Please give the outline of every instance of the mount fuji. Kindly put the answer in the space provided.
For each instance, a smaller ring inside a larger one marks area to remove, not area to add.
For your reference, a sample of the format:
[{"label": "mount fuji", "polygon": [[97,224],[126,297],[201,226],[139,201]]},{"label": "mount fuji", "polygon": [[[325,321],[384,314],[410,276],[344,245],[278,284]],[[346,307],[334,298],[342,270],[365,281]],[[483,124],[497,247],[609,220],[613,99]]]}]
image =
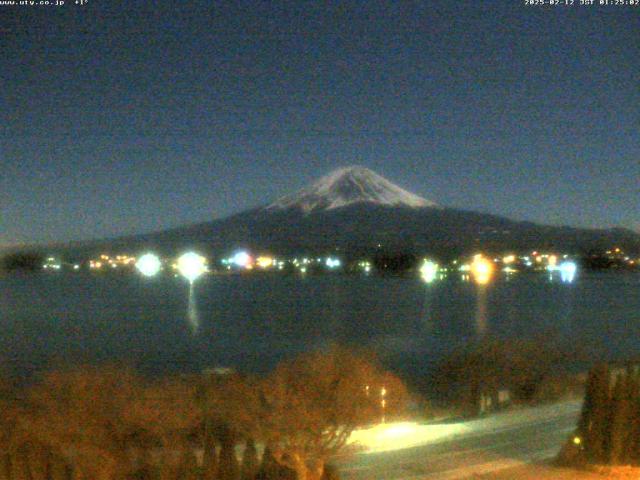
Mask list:
[{"label": "mount fuji", "polygon": [[282,197],[267,207],[267,210],[279,210],[296,208],[306,213],[324,210],[331,210],[361,203],[396,207],[401,206],[418,208],[425,207],[436,207],[435,203],[408,192],[372,171],[364,167],[355,166],[351,167],[340,168],[321,178],[310,186],[302,189],[293,195]]},{"label": "mount fuji", "polygon": [[627,229],[588,229],[560,226],[550,226],[512,220],[494,215],[444,207],[405,190],[367,168],[355,166],[337,169],[297,192],[280,198],[269,204],[217,220],[154,233],[69,245],[65,249],[79,256],[106,250],[114,252],[136,252],[151,249],[170,256],[189,248],[211,255],[227,254],[238,248],[248,248],[254,251],[280,254],[338,252],[345,255],[365,255],[380,251],[411,251],[448,257],[480,250],[501,252],[509,250],[550,249],[579,253],[595,249],[610,248],[613,244],[629,251],[640,251],[640,235]]}]

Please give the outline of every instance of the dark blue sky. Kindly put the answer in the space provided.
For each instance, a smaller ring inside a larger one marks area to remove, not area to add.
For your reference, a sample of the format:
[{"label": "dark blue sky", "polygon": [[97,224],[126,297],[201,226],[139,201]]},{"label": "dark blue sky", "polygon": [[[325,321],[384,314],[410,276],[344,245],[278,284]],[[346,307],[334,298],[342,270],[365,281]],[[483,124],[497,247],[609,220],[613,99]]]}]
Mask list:
[{"label": "dark blue sky", "polygon": [[225,216],[293,191],[338,166],[363,164],[407,189],[443,205],[483,211],[534,221],[594,227],[637,226],[640,221],[640,7],[526,7],[523,0],[495,1],[283,3],[273,2],[124,2],[93,0],[86,7],[0,7],[0,244],[92,238],[155,230]]}]

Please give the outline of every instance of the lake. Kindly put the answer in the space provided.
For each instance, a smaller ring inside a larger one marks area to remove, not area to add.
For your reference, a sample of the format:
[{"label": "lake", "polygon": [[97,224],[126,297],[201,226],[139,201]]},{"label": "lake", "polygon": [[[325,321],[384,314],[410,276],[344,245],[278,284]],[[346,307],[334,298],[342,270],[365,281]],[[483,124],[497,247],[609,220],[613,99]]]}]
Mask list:
[{"label": "lake", "polygon": [[5,371],[22,375],[48,367],[70,363],[122,361],[150,373],[197,371],[208,367],[229,366],[245,371],[266,371],[281,359],[303,350],[337,341],[374,348],[388,365],[412,377],[420,377],[447,351],[465,342],[488,337],[532,337],[552,334],[577,345],[589,346],[595,354],[610,360],[640,353],[640,276],[636,273],[580,273],[573,283],[551,282],[546,274],[523,273],[498,279],[484,288],[462,280],[456,275],[428,285],[417,279],[390,278],[331,275],[305,277],[270,275],[205,276],[196,282],[190,299],[188,283],[177,277],[144,278],[137,275],[94,275],[87,272],[0,276],[0,360]]}]

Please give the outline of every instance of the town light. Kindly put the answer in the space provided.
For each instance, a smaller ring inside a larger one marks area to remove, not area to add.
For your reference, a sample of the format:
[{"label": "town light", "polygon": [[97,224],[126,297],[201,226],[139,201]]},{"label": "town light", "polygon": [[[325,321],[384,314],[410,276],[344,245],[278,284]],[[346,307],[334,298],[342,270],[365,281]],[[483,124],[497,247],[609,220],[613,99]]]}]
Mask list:
[{"label": "town light", "polygon": [[516,259],[515,255],[508,255],[504,257],[503,258],[503,263],[508,264],[514,263]]},{"label": "town light", "polygon": [[275,260],[273,258],[265,256],[261,256],[256,259],[256,264],[261,268],[268,268],[274,265],[275,264]]},{"label": "town light", "polygon": [[559,265],[558,269],[560,270],[560,274],[562,282],[568,283],[572,283],[576,275],[577,267],[576,263],[568,261],[569,262],[564,262]]},{"label": "town light", "polygon": [[336,258],[328,257],[325,262],[327,267],[331,269],[338,268],[341,264],[340,260]]},{"label": "town light", "polygon": [[494,267],[492,263],[480,255],[476,255],[471,265],[471,271],[473,275],[476,282],[481,285],[487,284],[491,279],[493,272]]},{"label": "town light", "polygon": [[161,263],[159,259],[156,255],[151,253],[148,253],[141,256],[137,261],[135,265],[139,272],[148,277],[155,276],[159,271],[161,267]]},{"label": "town light", "polygon": [[244,268],[248,268],[251,263],[252,259],[248,252],[244,251],[239,251],[231,258],[231,262],[237,266]]},{"label": "town light", "polygon": [[179,257],[177,264],[178,272],[192,283],[206,271],[206,259],[194,252],[188,252]]},{"label": "town light", "polygon": [[428,260],[425,260],[420,269],[420,273],[423,280],[427,283],[432,283],[436,278],[439,267],[438,264]]}]

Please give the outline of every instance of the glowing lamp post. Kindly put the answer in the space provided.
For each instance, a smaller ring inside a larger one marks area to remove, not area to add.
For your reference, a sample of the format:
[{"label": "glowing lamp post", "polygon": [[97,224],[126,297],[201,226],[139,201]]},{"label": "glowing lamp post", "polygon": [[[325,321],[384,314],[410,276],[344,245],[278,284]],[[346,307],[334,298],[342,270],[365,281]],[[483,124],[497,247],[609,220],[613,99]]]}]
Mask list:
[{"label": "glowing lamp post", "polygon": [[386,401],[386,395],[387,391],[384,385],[381,389],[381,398],[382,418],[382,422],[384,425],[385,421],[385,417]]},{"label": "glowing lamp post", "polygon": [[177,264],[178,272],[192,284],[198,278],[206,271],[205,258],[193,252],[188,252],[179,257]]},{"label": "glowing lamp post", "polygon": [[471,265],[471,271],[474,277],[474,279],[478,284],[483,285],[487,284],[491,279],[493,273],[494,267],[492,263],[488,260],[484,258],[480,255],[476,255]]},{"label": "glowing lamp post", "polygon": [[422,278],[424,282],[428,283],[432,283],[436,278],[439,267],[437,263],[426,260],[422,265],[420,269],[420,273]]},{"label": "glowing lamp post", "polygon": [[189,293],[188,318],[194,334],[199,330],[199,320],[195,300],[193,284],[206,270],[206,259],[203,257],[193,252],[188,252],[179,257],[177,264],[177,268],[181,275],[189,281]]},{"label": "glowing lamp post", "polygon": [[137,269],[141,274],[145,276],[150,277],[157,275],[161,268],[161,263],[159,257],[151,253],[148,253],[141,256],[137,261],[135,265]]}]

